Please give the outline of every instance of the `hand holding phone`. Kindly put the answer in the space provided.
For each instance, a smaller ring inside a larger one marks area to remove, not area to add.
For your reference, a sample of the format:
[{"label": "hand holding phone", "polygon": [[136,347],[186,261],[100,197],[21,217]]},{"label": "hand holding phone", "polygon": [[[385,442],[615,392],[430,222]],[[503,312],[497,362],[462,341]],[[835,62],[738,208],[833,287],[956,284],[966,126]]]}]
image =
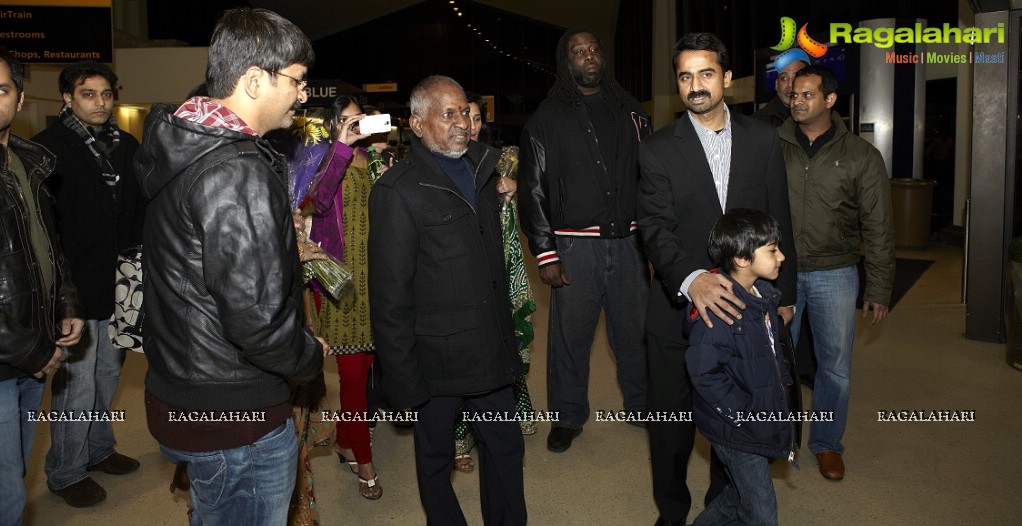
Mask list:
[{"label": "hand holding phone", "polygon": [[359,122],[359,133],[363,135],[368,135],[380,133],[389,133],[391,130],[391,118],[390,114],[381,114],[377,115],[371,115],[363,117]]}]

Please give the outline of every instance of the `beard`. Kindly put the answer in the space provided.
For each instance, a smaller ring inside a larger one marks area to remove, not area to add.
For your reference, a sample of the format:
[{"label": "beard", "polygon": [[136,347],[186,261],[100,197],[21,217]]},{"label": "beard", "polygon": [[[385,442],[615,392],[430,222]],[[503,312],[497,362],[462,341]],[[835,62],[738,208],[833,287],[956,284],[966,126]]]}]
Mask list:
[{"label": "beard", "polygon": [[[455,159],[460,158],[467,153],[468,147],[468,140],[467,140],[464,148],[456,149],[445,149],[441,144],[426,144],[426,147],[432,152],[442,155],[446,157]],[[464,137],[467,139],[471,136],[469,130],[463,130],[453,129],[448,135],[449,141],[459,137]]]},{"label": "beard", "polygon": [[467,147],[463,149],[457,150],[447,150],[443,149],[437,145],[428,145],[427,147],[431,152],[439,154],[449,158],[456,159],[460,158],[467,153]]},{"label": "beard", "polygon": [[569,66],[569,71],[574,82],[579,86],[587,88],[593,88],[601,86],[604,75],[605,69],[603,65],[598,63],[596,70],[592,73],[586,73],[582,68],[577,68],[572,62]]}]

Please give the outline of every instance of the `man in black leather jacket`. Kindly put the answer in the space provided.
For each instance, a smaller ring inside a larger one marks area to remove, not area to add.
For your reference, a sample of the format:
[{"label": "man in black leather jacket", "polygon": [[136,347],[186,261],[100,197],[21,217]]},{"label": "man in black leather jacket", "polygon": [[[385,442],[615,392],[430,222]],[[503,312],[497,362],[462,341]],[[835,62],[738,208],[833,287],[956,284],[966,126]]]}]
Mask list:
[{"label": "man in black leather jacket", "polygon": [[599,39],[588,31],[568,31],[561,37],[557,49],[558,76],[555,85],[527,123],[521,136],[520,201],[522,229],[538,262],[541,281],[552,287],[547,354],[547,386],[549,410],[559,412],[560,420],[553,424],[547,443],[549,451],[567,451],[589,417],[588,389],[590,349],[601,309],[605,311],[608,337],[617,364],[617,379],[623,394],[623,410],[639,413],[646,410],[647,370],[643,331],[643,306],[648,302],[649,270],[636,229],[639,142],[649,133],[649,121],[640,104],[608,74]]},{"label": "man in black leather jacket", "polygon": [[[179,107],[156,106],[146,121],[143,144],[134,161],[143,193],[150,201],[144,231],[144,346],[150,367],[145,381],[148,427],[171,462],[187,462],[194,511],[203,523],[284,524],[295,479],[297,440],[291,417],[289,383],[305,383],[321,373],[324,348],[303,325],[299,257],[287,190],[287,163],[262,137],[269,131],[288,125],[300,103],[306,101],[304,76],[314,57],[310,41],[296,26],[273,12],[257,9],[228,10],[217,25],[210,48],[207,81],[210,97],[193,97]],[[209,165],[204,171],[188,168]]]},{"label": "man in black leather jacket", "polygon": [[10,126],[23,101],[24,66],[5,50],[0,48],[0,524],[22,524],[26,493],[22,479],[27,468],[37,418],[31,415],[39,410],[46,376],[59,369],[63,360],[62,347],[77,344],[84,324],[76,290],[67,271],[67,265],[56,236],[52,197],[42,182],[53,171],[54,156],[43,147],[11,133]]}]

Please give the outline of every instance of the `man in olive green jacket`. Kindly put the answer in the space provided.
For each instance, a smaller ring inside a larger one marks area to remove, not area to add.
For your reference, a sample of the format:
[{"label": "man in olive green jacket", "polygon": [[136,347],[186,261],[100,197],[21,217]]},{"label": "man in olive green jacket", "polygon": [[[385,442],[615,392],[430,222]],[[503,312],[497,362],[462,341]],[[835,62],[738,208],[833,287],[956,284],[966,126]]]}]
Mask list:
[{"label": "man in olive green jacket", "polygon": [[796,73],[791,100],[791,117],[778,129],[788,176],[789,199],[798,261],[798,280],[796,313],[791,325],[792,334],[798,336],[803,313],[808,313],[819,368],[813,392],[813,409],[816,413],[833,411],[833,421],[812,421],[808,447],[817,458],[821,474],[828,479],[839,480],[844,477],[843,446],[840,442],[847,420],[852,349],[854,332],[860,246],[864,247],[866,280],[862,315],[871,315],[872,324],[881,321],[887,315],[895,269],[895,255],[889,180],[882,156],[871,144],[848,131],[838,114],[831,109],[836,101],[837,80],[828,68],[810,65]]}]

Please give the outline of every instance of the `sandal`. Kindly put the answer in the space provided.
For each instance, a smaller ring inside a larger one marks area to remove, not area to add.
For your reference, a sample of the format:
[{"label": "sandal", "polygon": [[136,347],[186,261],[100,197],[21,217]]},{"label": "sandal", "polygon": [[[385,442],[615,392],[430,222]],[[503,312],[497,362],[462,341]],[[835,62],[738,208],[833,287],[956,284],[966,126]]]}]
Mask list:
[{"label": "sandal", "polygon": [[373,478],[368,480],[359,477],[359,492],[361,496],[369,500],[376,500],[382,497],[383,491],[382,487],[378,482],[378,476],[373,476]]},{"label": "sandal", "polygon": [[341,464],[347,464],[349,468],[353,473],[358,474],[358,464],[356,460],[348,460],[339,450],[335,449],[335,452]]},{"label": "sandal", "polygon": [[456,455],[454,459],[454,469],[460,472],[471,473],[474,469],[474,462],[472,458],[468,453]]}]

